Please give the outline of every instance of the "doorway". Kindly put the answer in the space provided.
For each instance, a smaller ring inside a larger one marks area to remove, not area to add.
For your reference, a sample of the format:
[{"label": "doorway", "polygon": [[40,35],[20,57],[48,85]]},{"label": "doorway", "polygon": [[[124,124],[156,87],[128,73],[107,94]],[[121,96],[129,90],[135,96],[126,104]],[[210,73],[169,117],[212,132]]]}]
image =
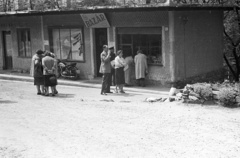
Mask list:
[{"label": "doorway", "polygon": [[100,54],[102,53],[103,49],[103,45],[107,45],[108,44],[107,33],[107,28],[96,28],[95,31],[95,38],[96,50],[95,48],[96,52],[96,57],[97,73],[97,77],[99,77],[102,75],[99,72],[100,67],[101,63]]},{"label": "doorway", "polygon": [[3,31],[2,34],[3,38],[2,36],[3,42],[3,69],[5,70],[12,69],[13,67],[12,58],[13,48],[12,50],[12,45],[11,32],[9,31]]}]

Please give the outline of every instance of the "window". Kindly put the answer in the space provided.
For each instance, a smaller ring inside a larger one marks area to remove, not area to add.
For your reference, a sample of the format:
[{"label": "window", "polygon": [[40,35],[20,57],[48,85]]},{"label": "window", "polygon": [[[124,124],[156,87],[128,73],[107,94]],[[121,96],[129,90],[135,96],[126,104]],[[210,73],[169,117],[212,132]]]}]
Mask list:
[{"label": "window", "polygon": [[22,29],[17,29],[18,46],[18,52],[20,57],[30,57],[32,56],[31,45],[30,30],[31,29],[25,28],[20,28]]},{"label": "window", "polygon": [[118,49],[122,49],[124,54],[124,52],[131,52],[132,55],[135,56],[137,51],[141,49],[146,56],[147,56],[148,64],[153,64],[162,65],[162,29],[160,28],[118,28],[117,32],[118,44]]},{"label": "window", "polygon": [[64,59],[70,61],[84,61],[84,53],[83,38],[82,29],[76,28],[51,28],[50,31],[51,36],[50,40],[51,44],[51,51],[55,53],[56,57],[59,59]]}]

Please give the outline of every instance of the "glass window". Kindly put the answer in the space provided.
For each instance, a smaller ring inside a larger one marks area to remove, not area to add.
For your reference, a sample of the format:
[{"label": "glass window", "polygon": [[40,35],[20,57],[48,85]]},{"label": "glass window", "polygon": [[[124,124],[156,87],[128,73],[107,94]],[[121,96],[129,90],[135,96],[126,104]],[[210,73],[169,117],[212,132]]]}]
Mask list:
[{"label": "glass window", "polygon": [[30,29],[26,28],[20,28],[22,29],[17,29],[18,46],[18,53],[20,57],[30,57],[32,56],[31,47]]},{"label": "glass window", "polygon": [[82,29],[63,28],[53,28],[52,30],[51,28],[52,40],[51,42],[52,46],[52,50],[55,54],[58,59],[72,60],[83,61],[84,61],[84,56],[83,40]]},{"label": "glass window", "polygon": [[133,58],[138,50],[142,50],[145,55],[146,55],[148,60],[148,64],[155,64],[162,65],[162,33],[161,28],[119,28],[117,33],[117,37],[118,41],[117,40],[118,45],[118,49],[122,49],[124,54],[124,52],[131,52]]}]

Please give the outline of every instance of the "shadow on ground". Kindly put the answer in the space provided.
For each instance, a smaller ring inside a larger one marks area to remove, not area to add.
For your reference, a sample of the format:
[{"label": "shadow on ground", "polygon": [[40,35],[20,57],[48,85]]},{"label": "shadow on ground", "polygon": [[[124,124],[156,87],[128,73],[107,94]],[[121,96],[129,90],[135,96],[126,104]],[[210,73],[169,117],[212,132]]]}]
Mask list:
[{"label": "shadow on ground", "polygon": [[0,104],[12,104],[17,103],[17,102],[9,100],[0,100]]},{"label": "shadow on ground", "polygon": [[75,94],[67,94],[62,93],[55,95],[54,98],[74,98]]}]

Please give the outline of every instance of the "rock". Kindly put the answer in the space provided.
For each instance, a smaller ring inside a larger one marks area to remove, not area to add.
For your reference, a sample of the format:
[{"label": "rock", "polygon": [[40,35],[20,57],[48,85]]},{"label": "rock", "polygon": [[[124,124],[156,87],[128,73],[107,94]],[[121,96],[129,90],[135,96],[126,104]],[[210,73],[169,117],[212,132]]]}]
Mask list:
[{"label": "rock", "polygon": [[196,98],[198,97],[193,96],[189,96],[189,100],[195,101],[200,99]]},{"label": "rock", "polygon": [[240,103],[240,96],[237,96],[236,98],[236,102],[239,103]]},{"label": "rock", "polygon": [[219,91],[212,91],[213,93],[213,99],[218,100],[220,98],[218,97]]},{"label": "rock", "polygon": [[184,95],[181,93],[177,93],[176,96],[180,98]]},{"label": "rock", "polygon": [[170,102],[169,98],[167,98],[162,102]]},{"label": "rock", "polygon": [[172,102],[176,100],[175,98],[171,97],[169,97],[169,102]]},{"label": "rock", "polygon": [[175,87],[171,87],[170,91],[169,92],[169,96],[174,96],[176,93],[176,88]]},{"label": "rock", "polygon": [[150,98],[146,98],[145,101],[148,102],[156,102],[161,100],[163,98],[159,98],[149,97]]},{"label": "rock", "polygon": [[194,96],[198,98],[200,98],[200,95],[194,92],[195,91],[190,91],[189,96]]},{"label": "rock", "polygon": [[202,104],[204,103],[199,100],[189,100],[188,103],[191,104]]},{"label": "rock", "polygon": [[162,98],[161,102],[164,102],[169,99],[165,98]]}]

